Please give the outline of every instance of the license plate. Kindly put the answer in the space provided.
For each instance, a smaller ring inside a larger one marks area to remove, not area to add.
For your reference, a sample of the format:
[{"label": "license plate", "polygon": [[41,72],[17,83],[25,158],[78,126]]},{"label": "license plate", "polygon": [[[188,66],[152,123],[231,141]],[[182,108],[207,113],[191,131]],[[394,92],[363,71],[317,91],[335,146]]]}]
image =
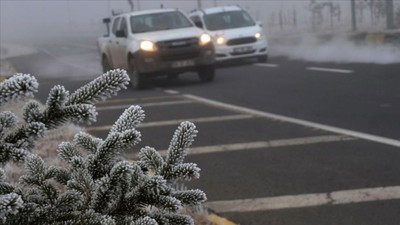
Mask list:
[{"label": "license plate", "polygon": [[253,50],[254,49],[250,46],[246,46],[248,47],[238,47],[233,49],[233,53],[243,53],[252,52]]},{"label": "license plate", "polygon": [[172,64],[172,67],[175,68],[180,68],[185,67],[192,66],[194,65],[194,61],[192,60],[183,60],[181,61],[177,61]]}]

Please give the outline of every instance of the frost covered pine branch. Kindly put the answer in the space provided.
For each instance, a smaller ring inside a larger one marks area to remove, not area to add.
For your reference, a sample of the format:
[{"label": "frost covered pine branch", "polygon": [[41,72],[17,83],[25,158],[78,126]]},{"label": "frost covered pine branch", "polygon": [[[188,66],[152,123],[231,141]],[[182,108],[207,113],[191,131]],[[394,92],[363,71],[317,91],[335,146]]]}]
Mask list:
[{"label": "frost covered pine branch", "polygon": [[[80,88],[70,95],[68,91],[61,85],[57,85],[51,89],[45,105],[41,106],[37,101],[31,100],[26,104],[23,110],[23,121],[22,125],[16,128],[17,118],[13,113],[5,111],[0,113],[0,163],[4,163],[9,161],[20,162],[29,154],[34,146],[35,141],[42,136],[47,130],[54,129],[68,122],[85,123],[90,123],[96,121],[97,112],[93,103],[100,100],[104,100],[114,95],[120,90],[126,88],[129,82],[129,77],[125,71],[116,69],[108,72],[91,82]],[[24,74],[17,74],[0,84],[0,106],[5,105],[7,103],[24,100],[27,97],[33,97],[33,93],[37,92],[38,82],[33,76]]]},{"label": "frost covered pine branch", "polygon": [[[145,147],[140,150],[137,161],[133,162],[124,159],[123,152],[130,149],[140,141],[141,135],[136,129],[145,118],[144,111],[138,106],[130,106],[117,120],[104,140],[83,132],[76,134],[72,142],[62,142],[57,149],[59,157],[66,162],[67,167],[56,167],[46,165],[42,158],[31,151],[37,139],[42,137],[50,130],[70,121],[75,122],[94,122],[97,114],[93,103],[110,97],[126,86],[129,80],[125,71],[115,70],[105,74],[71,94],[62,85],[55,86],[51,91],[44,107],[32,100],[26,104],[23,114],[24,123],[19,126],[16,116],[10,112],[0,112],[0,162],[4,164],[11,160],[24,165],[26,172],[15,184],[8,183],[4,170],[0,169],[0,224],[60,224],[113,225],[135,224],[139,225],[176,224],[193,224],[193,219],[179,211],[186,206],[195,206],[206,200],[204,192],[197,190],[184,190],[175,188],[178,181],[198,179],[200,170],[195,163],[185,163],[184,158],[197,133],[195,125],[189,122],[182,122],[174,134],[169,147],[167,156],[163,158],[154,148]],[[18,75],[0,85],[0,94],[2,103],[17,100],[19,95],[26,96],[36,91],[34,77]],[[18,87],[24,87],[17,91],[10,90]]]}]

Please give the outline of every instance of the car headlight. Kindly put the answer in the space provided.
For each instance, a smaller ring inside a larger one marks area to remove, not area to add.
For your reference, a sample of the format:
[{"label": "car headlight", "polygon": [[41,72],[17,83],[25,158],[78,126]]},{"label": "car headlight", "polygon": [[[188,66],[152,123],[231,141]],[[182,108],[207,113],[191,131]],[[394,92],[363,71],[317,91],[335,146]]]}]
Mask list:
[{"label": "car headlight", "polygon": [[204,33],[200,36],[199,43],[202,47],[203,46],[209,44],[211,42],[211,38],[210,35]]},{"label": "car headlight", "polygon": [[140,44],[140,49],[144,51],[153,52],[157,50],[157,45],[156,47],[155,43],[152,42],[147,40],[143,40],[145,41],[141,41]]},{"label": "car headlight", "polygon": [[260,39],[262,35],[260,32],[257,32],[257,34],[256,32],[254,36],[258,39]]},{"label": "car headlight", "polygon": [[220,36],[218,38],[217,36],[216,42],[217,44],[222,45],[225,41],[224,37]]}]

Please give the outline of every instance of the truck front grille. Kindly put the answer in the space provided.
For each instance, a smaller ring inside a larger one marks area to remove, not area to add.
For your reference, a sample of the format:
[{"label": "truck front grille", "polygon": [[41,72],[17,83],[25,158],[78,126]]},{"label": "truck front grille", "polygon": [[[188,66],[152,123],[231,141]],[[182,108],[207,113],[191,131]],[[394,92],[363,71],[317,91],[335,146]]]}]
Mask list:
[{"label": "truck front grille", "polygon": [[187,38],[183,39],[179,39],[164,41],[157,42],[157,45],[160,50],[176,49],[192,47],[198,47],[198,38]]},{"label": "truck front grille", "polygon": [[200,48],[198,42],[198,38],[187,38],[183,39],[178,39],[165,41],[157,42],[157,45],[159,52],[160,59],[164,61],[171,61],[188,59],[192,58],[196,58],[200,53]]},{"label": "truck front grille", "polygon": [[226,44],[230,46],[233,45],[238,45],[252,43],[254,43],[258,40],[254,37],[242,37],[244,38],[240,38],[232,39],[228,40]]}]

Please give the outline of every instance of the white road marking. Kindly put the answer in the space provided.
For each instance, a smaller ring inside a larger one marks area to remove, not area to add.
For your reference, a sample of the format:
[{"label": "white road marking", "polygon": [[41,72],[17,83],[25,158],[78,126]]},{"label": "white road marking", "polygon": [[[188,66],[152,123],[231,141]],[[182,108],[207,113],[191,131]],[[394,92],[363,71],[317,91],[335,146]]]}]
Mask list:
[{"label": "white road marking", "polygon": [[257,66],[268,67],[275,68],[279,66],[280,65],[275,64],[271,64],[261,63],[254,63],[253,65]]},{"label": "white road marking", "polygon": [[394,186],[390,187],[382,187],[359,189],[335,191],[328,193],[321,193],[283,196],[259,198],[250,199],[232,200],[209,202],[205,205],[220,213],[235,212],[242,212],[265,211],[272,210],[296,208],[311,207],[327,205],[337,205],[357,203],[388,200],[400,199],[400,186]]},{"label": "white road marking", "polygon": [[[263,148],[269,148],[290,146],[307,145],[312,144],[323,143],[344,141],[348,141],[355,140],[355,138],[350,137],[342,135],[324,135],[322,136],[305,137],[299,138],[285,139],[281,139],[266,141],[253,142],[243,143],[229,144],[209,146],[194,147],[190,148],[189,153],[191,155],[207,154],[214,153],[225,152],[240,151],[253,150]],[[136,157],[137,153],[127,154],[127,157],[132,160]],[[167,150],[158,150],[159,153],[164,156],[167,154]]]},{"label": "white road marking", "polygon": [[212,100],[192,95],[183,95],[190,99],[199,101],[209,105],[235,111],[237,112],[244,113],[260,117],[276,120],[287,122],[304,126],[314,128],[331,132],[355,137],[366,140],[397,147],[400,147],[400,141],[395,139],[388,138],[370,134],[359,132],[341,128],[303,120],[281,115],[270,113],[239,106],[233,105]]},{"label": "white road marking", "polygon": [[[108,99],[108,100],[104,102],[100,102],[96,103],[97,106],[104,105],[108,105],[111,103],[132,103],[136,101],[142,101],[159,100],[172,99],[176,99],[176,97],[170,96],[154,96],[152,97],[134,98],[128,98],[112,99]],[[140,105],[141,105],[141,103],[137,103]]]},{"label": "white road marking", "polygon": [[[139,125],[139,128],[155,127],[162,126],[177,125],[181,123],[183,121],[190,121],[194,123],[209,122],[214,122],[227,121],[234,120],[249,119],[254,117],[251,115],[228,115],[226,116],[209,117],[199,118],[184,119],[174,120],[159,121],[143,123]],[[104,125],[106,126],[102,126],[88,127],[84,129],[87,131],[105,131],[110,130],[111,126],[112,125]]]},{"label": "white road marking", "polygon": [[327,135],[323,136],[307,137],[300,138],[282,139],[267,141],[254,142],[233,144],[220,145],[200,147],[195,147],[190,149],[190,154],[205,154],[210,153],[225,152],[246,150],[250,150],[262,148],[268,148],[289,146],[304,145],[320,143],[332,142],[343,141],[354,140],[354,138],[346,136],[340,135]]},{"label": "white road marking", "polygon": [[[141,103],[137,105],[140,105],[142,107],[146,107],[161,106],[165,106],[183,104],[187,104],[194,103],[193,101],[189,100],[181,100],[179,101],[160,102],[146,103]],[[132,104],[128,104],[124,105],[120,105],[108,106],[97,107],[96,109],[99,111],[106,110],[125,109],[129,108]]]},{"label": "white road marking", "polygon": [[353,73],[353,71],[351,70],[338,69],[330,68],[313,67],[309,67],[306,69],[314,71],[331,72],[336,73],[342,73],[346,74]]},{"label": "white road marking", "polygon": [[179,91],[173,90],[164,90],[165,93],[172,94],[179,94]]}]

